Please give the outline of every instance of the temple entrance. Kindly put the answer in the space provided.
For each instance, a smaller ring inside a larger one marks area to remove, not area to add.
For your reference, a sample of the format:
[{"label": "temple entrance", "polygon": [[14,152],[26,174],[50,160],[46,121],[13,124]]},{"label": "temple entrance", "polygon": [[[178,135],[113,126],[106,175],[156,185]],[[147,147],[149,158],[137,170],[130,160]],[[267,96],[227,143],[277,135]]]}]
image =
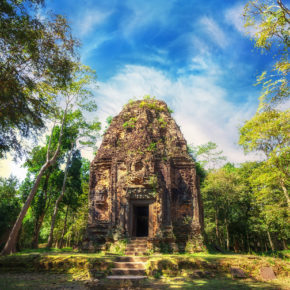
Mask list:
[{"label": "temple entrance", "polygon": [[149,216],[149,206],[147,205],[134,205],[133,208],[133,235],[137,237],[144,237],[148,236]]}]

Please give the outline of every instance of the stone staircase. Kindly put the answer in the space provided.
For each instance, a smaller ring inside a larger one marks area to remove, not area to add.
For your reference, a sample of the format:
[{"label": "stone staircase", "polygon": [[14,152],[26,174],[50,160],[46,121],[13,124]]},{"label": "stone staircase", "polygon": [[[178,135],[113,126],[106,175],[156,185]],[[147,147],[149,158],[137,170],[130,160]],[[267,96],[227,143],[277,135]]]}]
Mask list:
[{"label": "stone staircase", "polygon": [[126,251],[125,254],[131,256],[129,255],[137,256],[144,255],[146,254],[147,246],[147,237],[135,237],[137,238],[132,238],[130,242],[127,245]]},{"label": "stone staircase", "polygon": [[127,245],[126,252],[125,252],[127,256],[122,256],[118,257],[114,263],[114,267],[112,269],[112,275],[107,277],[111,285],[119,285],[120,287],[129,286],[139,286],[140,282],[145,280],[147,278],[145,270],[145,263],[148,258],[141,256],[145,254],[147,247],[147,238],[135,238],[130,241]]}]

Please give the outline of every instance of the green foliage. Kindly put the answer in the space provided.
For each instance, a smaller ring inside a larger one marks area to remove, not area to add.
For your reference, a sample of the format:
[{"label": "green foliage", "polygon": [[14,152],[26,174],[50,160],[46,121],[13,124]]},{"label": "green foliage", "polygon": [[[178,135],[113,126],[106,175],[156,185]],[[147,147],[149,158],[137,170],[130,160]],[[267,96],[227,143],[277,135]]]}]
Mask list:
[{"label": "green foliage", "polygon": [[84,200],[80,200],[79,196],[83,193],[82,190],[81,170],[82,164],[82,160],[81,155],[79,150],[75,150],[73,153],[72,160],[69,166],[68,170],[68,174],[66,184],[65,194],[63,199],[63,203],[68,206],[75,211],[76,211],[79,206],[81,206],[81,204],[80,203]]},{"label": "green foliage", "polygon": [[108,253],[109,252],[114,254],[125,255],[125,252],[127,244],[127,240],[122,239],[124,240],[119,240],[114,242],[107,245],[108,249]]},{"label": "green foliage", "polygon": [[131,117],[129,120],[123,123],[123,127],[124,129],[131,128],[135,128],[135,125],[137,121],[137,118],[135,117]]},{"label": "green foliage", "polygon": [[165,128],[167,124],[167,122],[161,117],[157,119],[159,123],[161,128]]},{"label": "green foliage", "polygon": [[289,110],[282,112],[275,110],[267,110],[256,114],[253,118],[246,122],[240,130],[240,138],[239,142],[244,148],[246,152],[255,151],[260,151],[264,153],[267,158],[262,167],[265,174],[261,174],[261,177],[268,181],[272,180],[273,184],[280,184],[280,187],[284,195],[285,200],[290,207],[290,202],[287,189],[289,186],[289,166],[288,166],[290,158],[289,143],[289,134],[290,126],[289,124],[290,114]]},{"label": "green foliage", "polygon": [[200,184],[202,184],[206,176],[206,171],[204,167],[199,163],[201,162],[195,162],[195,164],[196,172],[200,179]]},{"label": "green foliage", "polygon": [[128,104],[130,106],[138,99],[135,97],[131,99],[129,99]]},{"label": "green foliage", "polygon": [[150,109],[155,110],[157,112],[165,111],[165,108],[159,105],[157,101],[156,102],[156,97],[150,97],[150,95],[145,95],[143,99],[139,105],[140,108],[142,108],[146,107]]},{"label": "green foliage", "polygon": [[[18,197],[18,180],[14,177],[10,177],[6,179],[1,177],[0,178],[0,234],[0,243],[2,243],[2,235],[7,234],[13,225],[17,217],[20,210],[20,201]],[[0,244],[0,248],[2,248],[2,244]]]},{"label": "green foliage", "polygon": [[199,162],[201,166],[208,169],[209,170],[216,168],[226,160],[226,157],[222,155],[224,151],[220,150],[217,150],[218,146],[216,143],[209,141],[208,143],[197,146],[192,145],[188,145],[187,148],[188,153],[191,155],[194,160]]},{"label": "green foliage", "polygon": [[261,151],[268,157],[270,157],[272,153],[278,156],[284,152],[288,145],[290,125],[289,124],[290,114],[289,110],[283,112],[276,110],[268,110],[264,112],[256,113],[254,117],[245,123],[243,127],[240,130],[240,139],[239,143],[242,145],[246,152],[255,151]]},{"label": "green foliage", "polygon": [[274,173],[272,169],[265,173],[264,162],[250,162],[241,164],[238,168],[229,163],[222,168],[208,173],[201,189],[202,193],[205,213],[205,230],[207,238],[207,242],[211,244],[217,244],[224,248],[228,247],[226,246],[227,234],[229,238],[229,248],[238,251],[265,251],[266,247],[270,249],[269,239],[267,232],[272,236],[272,241],[276,248],[284,248],[283,244],[289,236],[290,232],[287,213],[287,205],[281,202],[283,195],[277,178],[269,178],[269,175]]},{"label": "green foliage", "polygon": [[143,100],[152,101],[156,100],[156,97],[155,96],[151,97],[150,95],[145,95],[143,98]]},{"label": "green foliage", "polygon": [[30,0],[20,1],[5,0],[1,1],[0,8],[0,49],[1,53],[0,62],[0,90],[1,104],[0,108],[2,113],[0,119],[0,158],[10,151],[15,151],[19,156],[23,149],[21,138],[26,138],[30,136],[37,137],[41,129],[45,126],[44,121],[55,108],[54,97],[46,95],[42,88],[42,84],[49,83],[54,87],[63,87],[70,81],[74,63],[78,42],[71,36],[70,29],[65,18],[59,15],[55,15],[51,14],[40,17],[38,16],[39,4],[43,2]]},{"label": "green foliage", "polygon": [[106,118],[106,121],[107,125],[110,125],[113,119],[113,116],[110,116]]},{"label": "green foliage", "polygon": [[156,175],[153,175],[149,176],[149,178],[147,184],[151,187],[153,196],[155,197],[157,195],[158,179]]},{"label": "green foliage", "polygon": [[157,143],[155,142],[151,142],[147,148],[145,149],[149,152],[153,152],[157,150]]},{"label": "green foliage", "polygon": [[274,57],[275,61],[271,73],[265,71],[258,78],[257,84],[261,84],[263,88],[259,107],[255,115],[240,128],[240,138],[239,143],[244,149],[246,153],[257,151],[263,153],[265,157],[264,161],[259,163],[254,167],[250,169],[251,174],[246,175],[246,183],[251,193],[251,198],[256,201],[254,208],[256,212],[248,220],[248,224],[251,230],[258,232],[262,235],[266,236],[269,241],[270,246],[274,250],[275,246],[281,247],[281,241],[284,247],[287,239],[289,239],[290,231],[288,223],[286,222],[289,217],[289,211],[290,201],[288,192],[289,186],[289,163],[290,159],[289,142],[289,110],[281,112],[277,109],[277,105],[282,102],[289,100],[289,79],[288,75],[289,71],[288,51],[289,43],[289,9],[285,6],[281,0],[276,0],[277,4],[269,0],[258,1],[254,0],[248,2],[244,10],[244,14],[246,21],[246,27],[254,28],[255,32],[254,38],[256,47],[260,48],[264,51],[275,51]]},{"label": "green foliage", "polygon": [[35,217],[33,211],[32,213],[32,208],[30,208],[27,213],[23,221],[19,239],[17,245],[19,249],[24,249],[31,248],[33,242],[34,234]]},{"label": "green foliage", "polygon": [[289,98],[289,79],[288,75],[290,67],[288,58],[289,38],[289,28],[290,16],[289,9],[285,6],[281,0],[277,0],[277,4],[270,0],[251,0],[246,5],[244,9],[244,16],[246,21],[245,26],[247,28],[253,28],[255,32],[254,38],[255,46],[264,50],[269,51],[273,48],[275,55],[274,54],[275,63],[270,74],[265,71],[258,77],[257,84],[261,84],[263,88],[263,92],[260,98],[260,110],[263,110],[269,106],[272,107],[278,103],[287,101]]}]

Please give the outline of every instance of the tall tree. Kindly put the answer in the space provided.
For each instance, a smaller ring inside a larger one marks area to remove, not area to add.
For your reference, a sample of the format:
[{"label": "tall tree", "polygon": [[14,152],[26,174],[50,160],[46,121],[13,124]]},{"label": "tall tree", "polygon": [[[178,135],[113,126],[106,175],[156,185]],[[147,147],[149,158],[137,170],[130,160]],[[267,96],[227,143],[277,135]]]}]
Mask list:
[{"label": "tall tree", "polygon": [[[59,110],[55,109],[55,118],[60,121],[60,130],[58,139],[56,144],[52,144],[55,125],[52,128],[51,136],[47,148],[46,159],[35,179],[35,182],[19,215],[10,234],[6,244],[1,254],[8,254],[15,251],[16,239],[24,217],[28,210],[34,197],[37,192],[42,177],[48,168],[54,165],[59,155],[64,138],[63,137],[67,122],[68,114],[82,114],[82,110],[92,111],[96,110],[96,105],[92,99],[93,95],[87,86],[94,81],[95,73],[87,67],[75,65],[73,76],[73,80],[60,90],[53,88],[46,83],[44,87],[47,95],[57,95],[64,104],[64,109]],[[94,121],[90,123],[85,122],[82,138],[79,142],[83,144],[91,144],[92,140],[86,140],[86,137],[92,137],[94,139],[92,135],[86,136],[85,131],[88,129],[99,128],[100,124]],[[75,113],[71,112],[76,109]]]},{"label": "tall tree", "polygon": [[225,155],[224,157],[223,155],[223,151],[222,150],[218,150],[218,146],[215,142],[209,141],[208,143],[196,146],[192,145],[191,144],[188,148],[190,154],[193,158],[195,160],[199,162],[201,166],[209,170],[216,168],[218,168],[226,159]]},{"label": "tall tree", "polygon": [[290,201],[288,192],[290,172],[289,171],[290,151],[289,144],[290,140],[289,136],[290,126],[289,122],[290,116],[290,111],[280,111],[272,109],[263,112],[257,113],[253,118],[246,122],[242,128],[240,128],[240,137],[239,144],[243,146],[245,152],[255,151],[259,151],[263,152],[266,158],[264,165],[265,170],[272,176],[272,178],[278,181],[286,202],[290,207]]},{"label": "tall tree", "polygon": [[[66,192],[60,205],[54,230],[54,242],[58,248],[65,246],[79,246],[79,242],[82,241],[86,231],[88,212],[88,207],[89,177],[90,162],[82,157],[81,161],[77,153],[71,163],[73,163],[69,170],[66,189]],[[80,180],[81,182],[81,192],[80,189]],[[80,168],[81,163],[81,172],[79,172]]]},{"label": "tall tree", "polygon": [[48,240],[47,247],[51,247],[53,242],[53,233],[56,219],[60,202],[63,200],[67,187],[67,182],[68,172],[70,165],[71,159],[73,156],[75,150],[83,145],[88,146],[95,146],[96,139],[98,132],[100,129],[100,123],[98,122],[90,123],[86,122],[85,118],[80,110],[77,110],[68,115],[70,125],[68,129],[70,132],[67,137],[67,140],[71,143],[71,147],[67,154],[67,158],[66,163],[62,188],[61,192],[56,202],[54,207],[54,211],[52,217],[50,234]]},{"label": "tall tree", "polygon": [[[211,217],[214,221],[215,227],[215,239],[217,243],[223,246],[223,240],[227,241],[226,242],[226,247],[228,251],[230,247],[230,225],[233,220],[233,213],[235,210],[235,205],[237,201],[239,193],[239,188],[237,180],[237,175],[235,170],[233,166],[226,166],[226,167],[216,170],[211,171],[207,176],[204,182],[202,189],[203,198],[206,211],[209,215],[207,218]],[[225,239],[224,239],[220,229],[224,226],[225,232]]]},{"label": "tall tree", "polygon": [[[47,169],[40,182],[39,187],[31,205],[31,215],[33,219],[34,225],[34,230],[32,242],[32,248],[37,248],[40,230],[46,213],[54,199],[54,195],[58,193],[61,187],[60,182],[63,177],[62,172],[59,168],[63,158],[63,153],[66,149],[67,145],[64,141],[62,146],[61,151],[57,160],[53,166]],[[47,144],[44,146],[38,146],[33,149],[29,156],[24,165],[28,170],[26,179],[20,188],[20,193],[23,200],[25,201],[33,185],[33,180],[38,173],[46,159],[46,154],[49,138],[47,135]],[[59,131],[58,128],[55,128],[55,134],[51,137],[55,139],[51,143],[57,143],[58,135]]]},{"label": "tall tree", "polygon": [[0,247],[2,248],[3,244],[5,241],[9,232],[15,221],[15,218],[18,214],[20,210],[20,201],[17,195],[18,193],[18,180],[14,177],[10,177],[6,179],[1,177],[0,178],[0,234]]},{"label": "tall tree", "polygon": [[0,95],[1,102],[0,109],[0,159],[4,156],[6,152],[13,150],[19,155],[22,151],[22,145],[21,138],[32,136],[37,137],[40,131],[45,125],[45,119],[50,112],[54,110],[53,95],[47,95],[42,89],[41,84],[46,82],[55,87],[62,87],[70,80],[76,56],[76,50],[78,43],[72,36],[69,27],[65,18],[59,15],[45,14],[39,15],[39,8],[44,1],[40,0],[26,0],[22,1],[8,0],[2,0],[0,4]]}]

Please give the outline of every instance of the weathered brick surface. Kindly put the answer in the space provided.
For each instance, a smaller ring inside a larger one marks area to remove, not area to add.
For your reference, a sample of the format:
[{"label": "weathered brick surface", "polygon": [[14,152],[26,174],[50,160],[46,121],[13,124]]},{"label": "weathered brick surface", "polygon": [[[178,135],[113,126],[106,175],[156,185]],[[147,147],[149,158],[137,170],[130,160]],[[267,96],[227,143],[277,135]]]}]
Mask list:
[{"label": "weathered brick surface", "polygon": [[90,174],[89,215],[88,224],[88,242],[102,244],[107,241],[117,239],[121,236],[134,236],[133,205],[142,204],[149,206],[149,241],[158,246],[163,242],[184,245],[190,240],[198,250],[202,245],[201,233],[203,218],[201,199],[199,189],[199,185],[194,162],[188,154],[186,142],[179,128],[169,112],[166,104],[162,101],[150,100],[134,102],[125,106],[119,115],[113,118],[109,128],[104,135],[102,143],[91,165]]}]

